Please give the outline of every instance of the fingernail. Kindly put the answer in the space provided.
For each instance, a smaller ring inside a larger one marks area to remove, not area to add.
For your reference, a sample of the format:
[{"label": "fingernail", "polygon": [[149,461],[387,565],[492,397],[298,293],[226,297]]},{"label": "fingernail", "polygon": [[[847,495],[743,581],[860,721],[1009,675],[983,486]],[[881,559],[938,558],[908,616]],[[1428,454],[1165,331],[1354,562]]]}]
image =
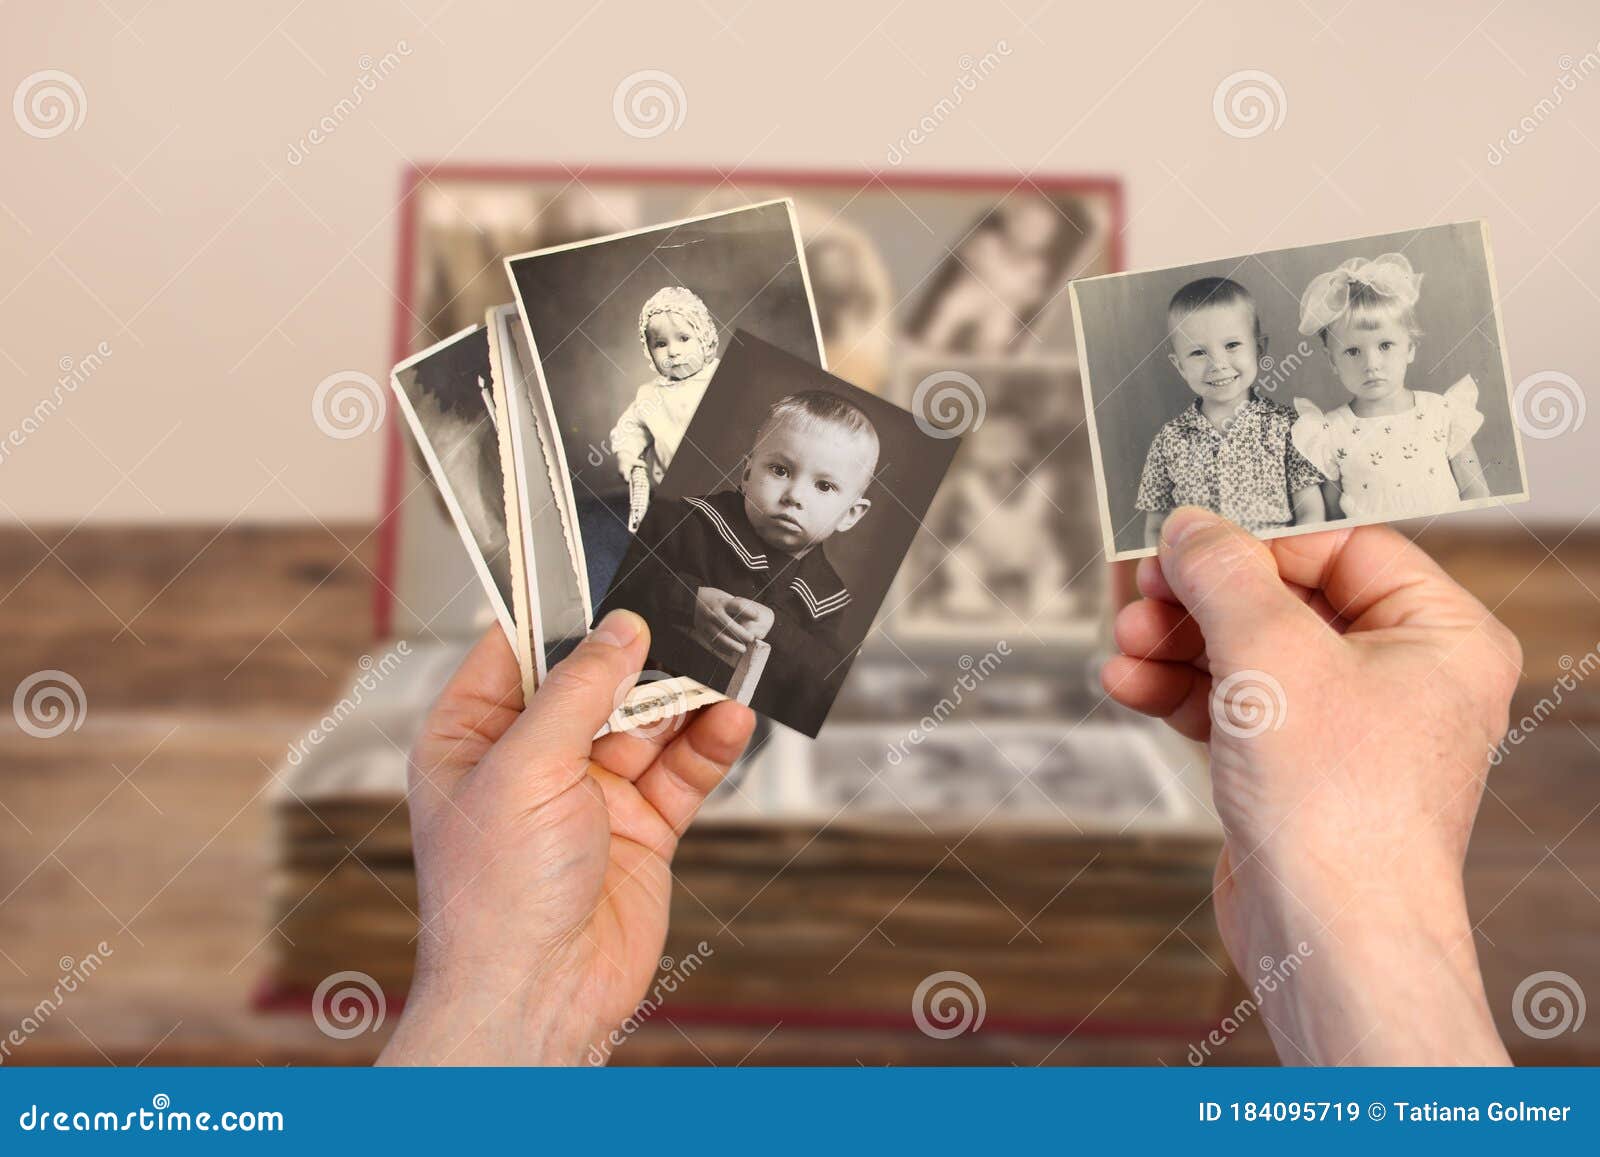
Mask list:
[{"label": "fingernail", "polygon": [[622,609],[610,611],[591,634],[591,638],[608,645],[620,648],[625,647],[638,637],[645,625],[644,620],[636,613]]},{"label": "fingernail", "polygon": [[1183,539],[1197,530],[1210,528],[1222,520],[1211,512],[1199,507],[1182,507],[1172,513],[1163,523],[1161,530],[1161,539],[1170,547],[1175,547]]}]

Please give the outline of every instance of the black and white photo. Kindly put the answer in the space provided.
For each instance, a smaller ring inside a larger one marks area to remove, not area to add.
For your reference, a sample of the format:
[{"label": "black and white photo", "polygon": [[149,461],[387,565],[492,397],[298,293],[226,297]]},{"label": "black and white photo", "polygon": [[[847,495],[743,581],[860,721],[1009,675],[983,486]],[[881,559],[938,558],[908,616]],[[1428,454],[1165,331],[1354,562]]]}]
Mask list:
[{"label": "black and white photo", "polygon": [[670,469],[661,481],[597,616],[618,607],[636,610],[651,626],[650,666],[751,704],[757,711],[811,736],[820,728],[948,466],[959,440],[925,431],[909,413],[741,330],[733,336]]},{"label": "black and white photo", "polygon": [[1013,644],[1090,641],[1100,632],[1106,607],[1097,504],[1076,361],[1058,358],[911,361],[902,369],[898,399],[935,420],[940,412],[939,390],[960,391],[972,423],[908,560],[894,604],[895,633],[916,638],[1008,638]]},{"label": "black and white photo", "polygon": [[1105,550],[1112,560],[1153,554],[1162,519],[1179,505],[1202,505],[1263,538],[1453,512],[1527,499],[1526,479],[1486,230],[1483,222],[1468,222],[1077,281],[1070,284],[1097,477]]},{"label": "black and white photo", "polygon": [[573,564],[575,532],[560,479],[551,432],[529,388],[534,380],[527,337],[512,304],[489,309],[486,318],[492,365],[501,388],[496,395],[501,433],[499,445],[506,484],[504,497],[507,523],[516,526],[509,543],[519,659],[527,688],[535,687],[549,668],[587,634],[586,608],[577,570]]},{"label": "black and white photo", "polygon": [[466,328],[393,367],[390,384],[441,497],[457,529],[498,620],[513,643],[516,638],[511,567],[496,415],[496,386],[492,371],[486,328],[480,324]]},{"label": "black and white photo", "polygon": [[736,325],[819,367],[825,362],[793,205],[786,198],[510,257],[505,264],[531,345],[540,397],[557,438],[562,480],[578,529],[576,545],[581,577],[590,608],[601,601],[653,492],[679,452],[687,427],[721,359],[723,343]]}]

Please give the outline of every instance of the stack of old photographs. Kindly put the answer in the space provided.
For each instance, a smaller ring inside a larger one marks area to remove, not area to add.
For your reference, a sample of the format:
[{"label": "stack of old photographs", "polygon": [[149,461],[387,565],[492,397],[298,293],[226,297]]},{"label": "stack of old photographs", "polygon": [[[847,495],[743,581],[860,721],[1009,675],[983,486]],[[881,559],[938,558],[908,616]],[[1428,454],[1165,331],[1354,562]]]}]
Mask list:
[{"label": "stack of old photographs", "polygon": [[[508,301],[396,367],[391,382],[414,438],[520,663],[528,692],[607,610],[622,606],[646,617],[653,642],[645,676],[618,706],[609,726],[632,729],[728,696],[750,704],[764,719],[751,755],[712,805],[711,814],[934,825],[1012,824],[1111,829],[1192,829],[1210,824],[1191,759],[1109,709],[1091,674],[1109,616],[1081,384],[1060,321],[1067,276],[1094,269],[1108,213],[1089,199],[1011,193],[981,215],[905,307],[899,340],[884,346],[891,310],[882,253],[834,217],[807,233],[794,200],[785,196],[504,256]],[[857,381],[829,372],[830,357]]]},{"label": "stack of old photographs", "polygon": [[[639,610],[652,625],[651,670],[612,722],[626,728],[725,694],[748,700],[761,717],[750,751],[680,843],[668,953],[682,959],[703,939],[718,948],[693,997],[707,1016],[785,1019],[899,1024],[921,979],[980,959],[993,1018],[1094,1032],[1096,1021],[1183,1020],[1221,995],[1223,955],[1206,905],[1218,841],[1201,752],[1108,702],[1094,676],[1112,612],[1068,281],[1120,269],[1121,189],[1111,178],[879,175],[448,168],[420,170],[403,212],[401,343],[420,352],[396,366],[391,383],[418,450],[395,490],[398,570],[382,574],[396,636],[464,647],[492,621],[509,636],[532,688],[610,606]],[[427,709],[421,687],[356,776],[308,757],[281,803],[275,908],[287,928],[263,1003],[294,1000],[335,968],[360,968],[401,992],[415,948],[414,882],[404,850],[404,722]],[[341,862],[357,829],[378,834]],[[442,502],[422,501],[431,475]]]}]

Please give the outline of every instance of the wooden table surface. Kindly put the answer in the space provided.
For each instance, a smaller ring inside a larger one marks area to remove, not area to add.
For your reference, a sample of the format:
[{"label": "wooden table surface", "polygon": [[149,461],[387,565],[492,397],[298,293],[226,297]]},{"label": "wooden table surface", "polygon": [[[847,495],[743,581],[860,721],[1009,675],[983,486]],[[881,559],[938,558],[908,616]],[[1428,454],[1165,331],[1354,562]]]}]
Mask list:
[{"label": "wooden table surface", "polygon": [[[329,1040],[302,1014],[261,1014],[249,1006],[269,948],[265,879],[272,853],[264,794],[273,767],[316,710],[339,696],[355,660],[370,644],[373,538],[368,527],[260,528],[0,530],[0,687],[11,689],[36,670],[63,669],[81,680],[88,706],[79,729],[46,741],[8,725],[0,737],[0,1033],[23,1025],[24,1043],[0,1057],[5,1063],[366,1063],[389,1029],[347,1041]],[[1512,992],[1527,975],[1546,970],[1566,972],[1600,997],[1600,688],[1581,687],[1493,775],[1468,860],[1468,891],[1493,1010],[1517,1060],[1536,1063],[1600,1062],[1600,1015],[1559,1038],[1537,1041],[1518,1030],[1511,1016]],[[668,1006],[618,1050],[619,1063],[1060,1064],[1185,1063],[1186,1042],[1135,1036],[1064,1037],[984,1031],[944,1041],[895,1030],[821,1029],[792,1024],[715,1027],[675,1024]],[[1516,629],[1528,654],[1519,714],[1547,695],[1563,668],[1600,641],[1600,538],[1553,533],[1461,534],[1436,527],[1424,539],[1432,553]],[[1215,1063],[1270,1063],[1273,1057],[1258,1023],[1249,1023],[1215,1055]],[[38,1016],[60,976],[104,942],[109,951],[91,979]]]}]

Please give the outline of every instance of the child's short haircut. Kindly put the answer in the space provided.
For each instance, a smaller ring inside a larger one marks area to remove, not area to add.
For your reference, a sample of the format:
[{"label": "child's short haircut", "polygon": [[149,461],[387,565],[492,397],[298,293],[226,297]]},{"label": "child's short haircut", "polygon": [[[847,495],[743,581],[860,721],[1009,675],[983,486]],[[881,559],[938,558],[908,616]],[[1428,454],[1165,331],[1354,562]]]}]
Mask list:
[{"label": "child's short haircut", "polygon": [[1221,277],[1203,277],[1187,283],[1176,292],[1169,303],[1168,312],[1169,326],[1200,309],[1236,305],[1244,305],[1250,309],[1257,339],[1261,337],[1260,318],[1253,297],[1245,287],[1232,279]]},{"label": "child's short haircut", "polygon": [[835,393],[818,389],[787,395],[774,404],[756,434],[753,445],[758,445],[781,423],[788,420],[804,420],[838,426],[861,438],[870,449],[867,473],[869,481],[875,470],[880,449],[879,438],[875,427],[865,412],[849,400]]}]

